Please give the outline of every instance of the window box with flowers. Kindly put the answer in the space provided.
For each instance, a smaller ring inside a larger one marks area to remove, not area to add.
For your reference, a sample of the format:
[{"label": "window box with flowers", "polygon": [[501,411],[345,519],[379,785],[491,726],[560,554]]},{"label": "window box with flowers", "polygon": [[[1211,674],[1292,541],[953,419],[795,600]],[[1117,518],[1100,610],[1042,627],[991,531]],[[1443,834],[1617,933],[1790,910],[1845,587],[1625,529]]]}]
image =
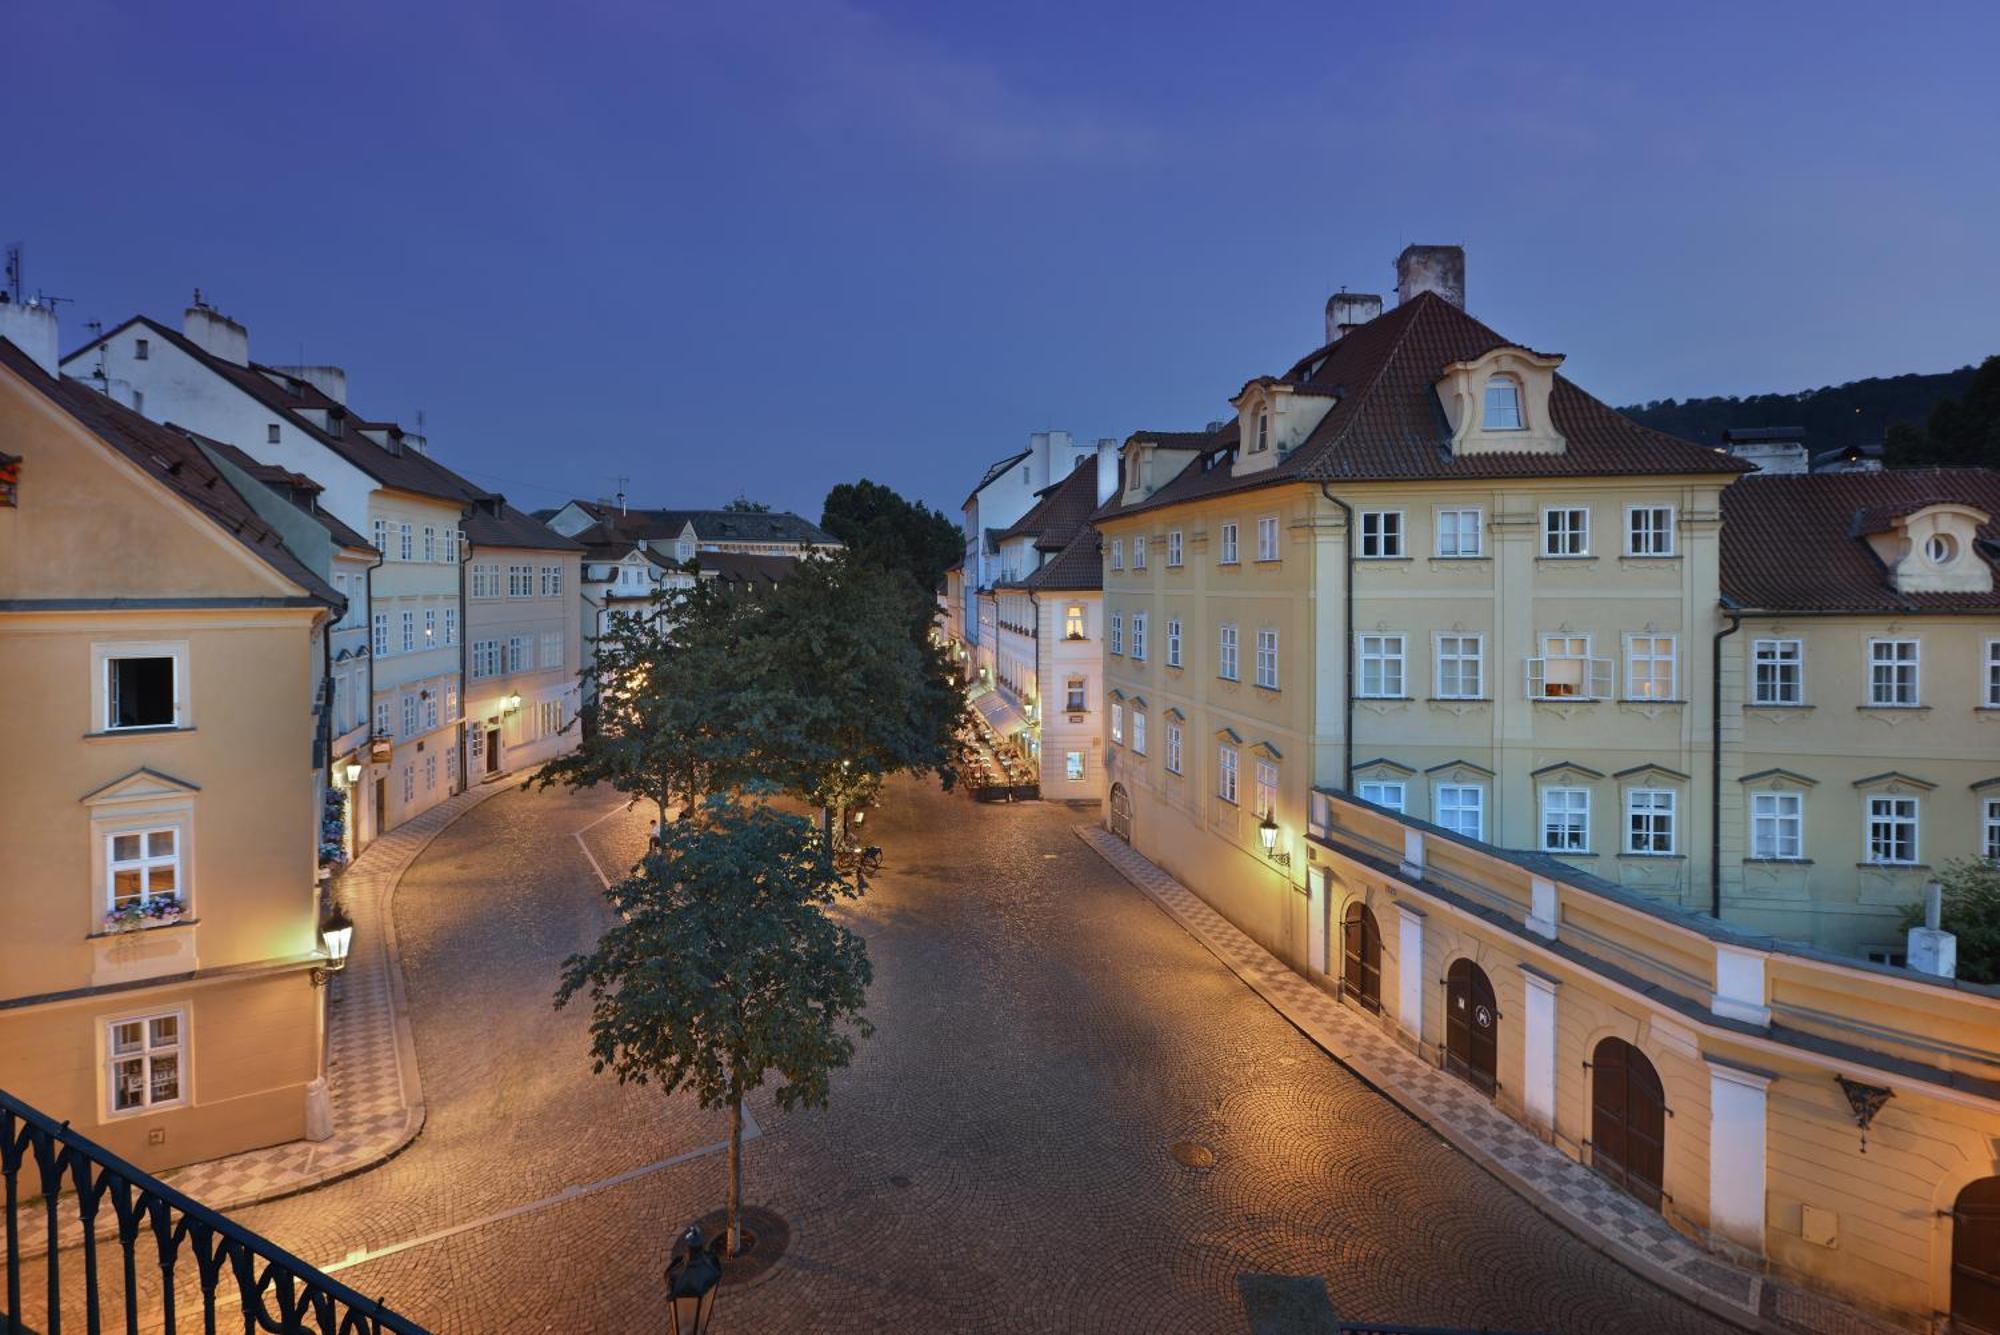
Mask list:
[{"label": "window box with flowers", "polygon": [[346,825],[346,797],[341,790],[329,787],[325,792],[318,850],[318,859],[323,877],[337,872],[347,862]]},{"label": "window box with flowers", "polygon": [[102,934],[124,933],[155,927],[177,925],[185,919],[185,905],[177,895],[163,895],[119,904],[106,913],[102,920]]}]

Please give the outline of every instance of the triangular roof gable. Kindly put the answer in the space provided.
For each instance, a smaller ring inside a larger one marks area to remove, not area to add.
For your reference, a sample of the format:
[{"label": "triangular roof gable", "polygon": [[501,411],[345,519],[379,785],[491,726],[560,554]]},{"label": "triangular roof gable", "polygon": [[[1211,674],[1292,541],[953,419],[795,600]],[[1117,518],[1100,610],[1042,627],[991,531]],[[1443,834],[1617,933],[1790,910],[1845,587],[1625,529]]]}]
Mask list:
[{"label": "triangular roof gable", "polygon": [[79,800],[82,804],[91,805],[152,800],[164,797],[187,795],[200,792],[199,786],[147,767],[141,767],[84,795]]}]

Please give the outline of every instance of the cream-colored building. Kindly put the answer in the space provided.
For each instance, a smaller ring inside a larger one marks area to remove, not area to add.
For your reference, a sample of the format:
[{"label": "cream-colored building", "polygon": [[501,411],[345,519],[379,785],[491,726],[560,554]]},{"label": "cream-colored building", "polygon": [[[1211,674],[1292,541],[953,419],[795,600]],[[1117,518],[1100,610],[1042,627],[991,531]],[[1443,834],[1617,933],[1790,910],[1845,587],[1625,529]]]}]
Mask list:
[{"label": "cream-colored building", "polygon": [[497,499],[474,503],[464,525],[467,542],[467,632],[466,715],[468,768],[473,782],[532,767],[575,748],[581,734],[572,725],[579,707],[583,547]]},{"label": "cream-colored building", "polygon": [[323,752],[315,732],[325,666],[323,633],[341,606],[337,591],[298,558],[189,435],[156,425],[80,384],[56,378],[52,345],[41,363],[0,340],[0,457],[11,459],[15,485],[0,495],[0,729],[19,758],[0,785],[0,1086],[151,1170],[301,1137],[306,1128],[307,1089],[320,1070],[323,994],[309,975],[321,961],[315,874]]}]

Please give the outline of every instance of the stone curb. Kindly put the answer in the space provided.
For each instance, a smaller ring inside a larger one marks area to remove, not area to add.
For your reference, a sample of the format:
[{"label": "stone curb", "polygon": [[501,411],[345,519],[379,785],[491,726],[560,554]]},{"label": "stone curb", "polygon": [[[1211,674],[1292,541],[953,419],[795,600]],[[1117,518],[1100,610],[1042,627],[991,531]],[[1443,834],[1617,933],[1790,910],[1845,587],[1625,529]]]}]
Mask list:
[{"label": "stone curb", "polygon": [[[1777,1321],[1713,1291],[1628,1246],[1590,1227],[1448,1120],[1434,1116],[1427,1103],[1365,1057],[1357,1055],[1310,1018],[1296,1013],[1255,973],[1240,967],[1210,936],[1206,930],[1124,868],[1098,844],[1098,837],[1113,838],[1094,823],[1072,827],[1081,841],[1207,949],[1277,1013],[1330,1056],[1519,1195],[1535,1209],[1581,1241],[1666,1292],[1740,1329],[1792,1335],[1805,1328]],[[1899,1329],[1851,1308],[1840,1311],[1858,1332],[1893,1332]],[[1761,1274],[1750,1273],[1751,1287],[1761,1309],[1767,1290],[1779,1287]],[[1835,1300],[1813,1293],[1814,1304],[1834,1304]],[[1136,859],[1144,856],[1122,845],[1120,849]],[[1738,1270],[1717,1258],[1714,1264]]]}]

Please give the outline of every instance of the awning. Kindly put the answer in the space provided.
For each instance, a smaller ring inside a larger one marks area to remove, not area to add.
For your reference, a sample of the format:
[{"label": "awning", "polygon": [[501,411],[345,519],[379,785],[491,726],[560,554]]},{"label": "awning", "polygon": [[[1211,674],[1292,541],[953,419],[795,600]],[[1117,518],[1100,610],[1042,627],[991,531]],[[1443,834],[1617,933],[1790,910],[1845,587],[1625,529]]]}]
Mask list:
[{"label": "awning", "polygon": [[994,730],[1003,738],[1010,738],[1029,725],[1023,714],[1001,691],[990,691],[974,701],[975,708]]}]

